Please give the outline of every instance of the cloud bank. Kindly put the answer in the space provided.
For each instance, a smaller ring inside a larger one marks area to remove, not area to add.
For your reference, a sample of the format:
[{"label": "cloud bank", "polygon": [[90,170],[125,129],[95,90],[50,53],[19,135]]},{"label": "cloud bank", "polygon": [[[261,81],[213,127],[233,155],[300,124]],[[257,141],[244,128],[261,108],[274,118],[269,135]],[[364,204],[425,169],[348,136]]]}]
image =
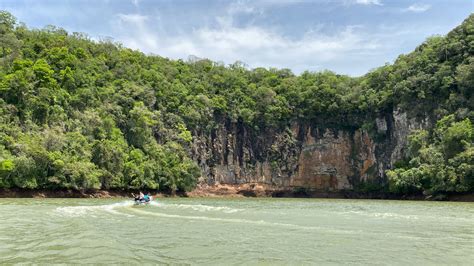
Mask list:
[{"label": "cloud bank", "polygon": [[[111,23],[115,32],[114,36],[126,46],[134,49],[138,49],[146,53],[151,53],[175,59],[180,58],[184,59],[191,55],[229,64],[238,61],[243,61],[251,67],[272,67],[285,68],[289,67],[298,74],[305,70],[317,71],[326,69],[329,63],[342,65],[349,59],[355,62],[360,66],[366,66],[371,63],[371,56],[378,54],[380,46],[379,36],[368,33],[365,27],[358,25],[348,25],[333,33],[323,32],[324,25],[317,25],[311,28],[296,38],[292,38],[283,34],[276,29],[252,24],[243,26],[236,25],[236,16],[243,15],[264,15],[264,11],[257,7],[249,5],[243,2],[237,2],[229,5],[223,15],[216,17],[215,22],[210,25],[196,27],[189,31],[179,31],[171,33],[160,30],[163,26],[159,15],[151,16],[145,16],[138,13],[118,14],[112,19]],[[343,72],[356,75],[364,74],[367,69],[356,69],[347,67]],[[376,3],[380,1],[370,1]]]},{"label": "cloud bank", "polygon": [[341,59],[348,53],[364,56],[380,47],[377,39],[363,33],[363,27],[349,26],[340,32],[330,35],[324,34],[318,31],[307,31],[301,39],[292,39],[271,30],[256,26],[250,26],[241,28],[235,26],[226,19],[221,19],[217,27],[203,27],[183,34],[169,35],[161,34],[153,31],[153,23],[147,24],[150,19],[137,14],[119,14],[118,31],[125,33],[120,39],[126,46],[146,52],[151,52],[173,58],[181,58],[185,55],[194,55],[198,57],[231,63],[240,60],[248,63],[252,67],[263,66],[286,67],[289,61],[298,66],[295,70],[299,72],[305,69],[321,69],[321,65],[316,65],[312,62],[323,63]]}]

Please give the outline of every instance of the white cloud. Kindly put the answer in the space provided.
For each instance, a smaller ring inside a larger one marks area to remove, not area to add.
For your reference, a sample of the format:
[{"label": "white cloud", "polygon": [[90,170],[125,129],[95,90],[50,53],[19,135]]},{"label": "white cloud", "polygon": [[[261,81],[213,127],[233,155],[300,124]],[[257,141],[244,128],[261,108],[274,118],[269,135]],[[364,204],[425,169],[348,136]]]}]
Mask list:
[{"label": "white cloud", "polygon": [[249,14],[257,12],[255,7],[250,5],[246,2],[240,1],[236,2],[232,2],[227,9],[230,14],[246,13]]},{"label": "white cloud", "polygon": [[[171,31],[158,14],[146,16],[139,14],[117,14],[112,24],[113,36],[127,47],[174,59],[186,59],[191,55],[201,58],[208,58],[214,61],[229,64],[238,61],[244,62],[252,68],[263,67],[291,68],[296,74],[306,70],[315,71],[326,69],[330,69],[342,74],[360,75],[366,73],[368,69],[382,65],[386,61],[380,61],[381,58],[395,58],[399,52],[396,52],[399,47],[405,45],[404,41],[406,37],[413,36],[415,31],[419,31],[416,36],[423,33],[423,29],[410,29],[395,27],[386,30],[385,25],[380,25],[375,29],[356,25],[342,26],[337,30],[327,32],[324,24],[315,25],[299,37],[287,35],[277,28],[249,23],[243,25],[234,19],[241,14],[251,14],[255,16],[262,14],[263,10],[246,2],[240,2],[231,4],[211,23],[202,24],[190,29],[185,30],[178,27]],[[374,4],[383,4],[379,1],[370,1]]]},{"label": "white cloud", "polygon": [[418,13],[424,12],[430,9],[431,7],[431,5],[427,4],[414,4],[405,9],[405,11],[408,11]]},{"label": "white cloud", "polygon": [[139,0],[131,0],[132,4],[137,7],[139,6]]},{"label": "white cloud", "polygon": [[153,32],[149,27],[147,23],[150,19],[148,16],[137,14],[119,14],[116,16],[120,19],[118,21],[114,20],[113,25],[117,30],[126,34],[121,40],[127,46],[134,49],[138,49],[147,52],[154,52],[152,51],[158,48],[156,36]]},{"label": "white cloud", "polygon": [[148,16],[146,16],[138,14],[118,14],[117,16],[119,17],[122,22],[136,24],[144,25],[145,21],[148,20]]},{"label": "white cloud", "polygon": [[382,0],[356,0],[355,2],[356,4],[369,5],[383,5],[381,1]]},{"label": "white cloud", "polygon": [[320,70],[320,65],[325,65],[329,62],[347,60],[347,54],[360,55],[373,53],[380,45],[375,37],[364,34],[361,26],[351,26],[344,28],[341,32],[331,35],[323,33],[318,29],[308,32],[298,39],[291,39],[271,29],[255,26],[237,27],[233,25],[231,20],[222,19],[217,27],[202,27],[186,33],[177,33],[172,35],[154,31],[154,21],[150,18],[135,14],[119,14],[120,22],[117,29],[122,35],[117,38],[126,46],[148,53],[152,53],[171,58],[186,58],[190,55],[228,63],[239,61],[245,62],[251,67],[277,67],[282,68],[294,66],[293,70],[298,73],[304,70]]}]

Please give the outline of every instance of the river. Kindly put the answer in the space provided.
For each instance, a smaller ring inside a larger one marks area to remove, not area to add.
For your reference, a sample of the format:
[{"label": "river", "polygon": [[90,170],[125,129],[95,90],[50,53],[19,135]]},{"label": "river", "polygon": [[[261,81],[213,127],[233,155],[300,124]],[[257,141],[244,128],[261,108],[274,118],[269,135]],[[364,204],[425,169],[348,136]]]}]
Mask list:
[{"label": "river", "polygon": [[405,201],[359,200],[250,198],[236,199],[190,198],[164,198],[157,201],[148,206],[134,207],[131,201],[120,199],[0,199],[0,263],[145,263],[226,265],[239,264],[283,265],[292,264],[356,264],[373,265],[388,264],[399,265],[454,264],[467,265],[474,261],[474,203]]}]

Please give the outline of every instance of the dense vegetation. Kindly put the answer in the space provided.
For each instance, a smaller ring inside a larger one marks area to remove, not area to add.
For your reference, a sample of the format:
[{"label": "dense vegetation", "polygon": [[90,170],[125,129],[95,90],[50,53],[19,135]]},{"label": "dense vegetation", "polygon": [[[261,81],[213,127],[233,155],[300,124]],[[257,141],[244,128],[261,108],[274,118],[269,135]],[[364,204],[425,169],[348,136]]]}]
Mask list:
[{"label": "dense vegetation", "polygon": [[466,119],[455,123],[455,115],[449,115],[438,121],[435,129],[431,132],[424,130],[418,131],[410,136],[409,143],[409,151],[410,159],[405,167],[400,167],[394,170],[389,170],[387,174],[391,183],[390,188],[393,192],[408,194],[422,191],[428,194],[435,194],[441,192],[464,192],[471,191],[474,187],[474,145],[472,145],[474,138],[474,129],[470,120]]},{"label": "dense vegetation", "polygon": [[175,191],[193,189],[200,170],[189,155],[194,133],[211,131],[224,119],[240,122],[258,132],[271,128],[285,129],[294,121],[313,122],[331,127],[363,128],[373,132],[375,116],[400,108],[409,110],[412,116],[430,116],[435,120],[441,119],[434,130],[417,132],[411,139],[410,150],[406,162],[401,162],[398,169],[388,172],[391,190],[402,193],[425,191],[472,191],[474,187],[473,167],[474,75],[474,14],[445,37],[432,37],[410,54],[400,56],[394,64],[381,67],[360,78],[353,78],[328,71],[304,73],[298,76],[286,69],[248,69],[240,62],[227,66],[203,59],[191,58],[187,62],[143,54],[107,40],[95,42],[80,33],[68,33],[63,29],[50,26],[40,30],[27,28],[7,12],[0,12],[0,187],[39,188],[124,188],[128,189],[145,188]]}]

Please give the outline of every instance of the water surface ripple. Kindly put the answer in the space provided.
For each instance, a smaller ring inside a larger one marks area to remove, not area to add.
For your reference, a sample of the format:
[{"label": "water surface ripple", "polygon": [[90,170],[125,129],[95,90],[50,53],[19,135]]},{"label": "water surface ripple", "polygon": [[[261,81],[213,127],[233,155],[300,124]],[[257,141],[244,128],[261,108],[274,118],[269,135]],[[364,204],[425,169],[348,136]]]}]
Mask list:
[{"label": "water surface ripple", "polygon": [[372,265],[389,264],[393,265],[418,264],[470,265],[474,259],[474,203],[357,200],[299,199],[204,199],[170,198],[161,199],[148,206],[134,207],[131,201],[86,199],[0,199],[0,264],[23,263],[139,263],[192,264],[262,264],[266,265],[309,264],[357,264]]}]

